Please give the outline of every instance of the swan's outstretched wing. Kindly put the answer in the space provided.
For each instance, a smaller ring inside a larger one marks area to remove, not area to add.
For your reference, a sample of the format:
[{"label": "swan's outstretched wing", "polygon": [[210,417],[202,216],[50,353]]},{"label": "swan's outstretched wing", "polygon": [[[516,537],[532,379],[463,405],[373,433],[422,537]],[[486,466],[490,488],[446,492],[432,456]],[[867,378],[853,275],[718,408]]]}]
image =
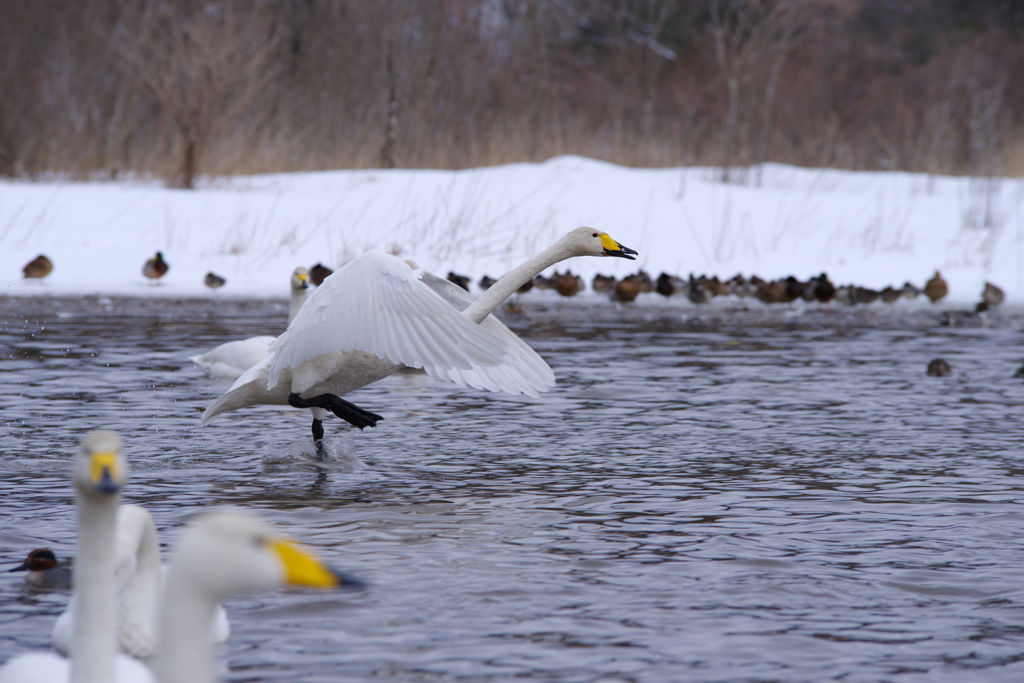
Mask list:
[{"label": "swan's outstretched wing", "polygon": [[[504,363],[496,366],[481,366],[465,370],[453,368],[447,370],[442,378],[459,384],[487,390],[526,394],[534,397],[554,386],[555,378],[552,369],[531,347],[493,315],[488,315],[479,326],[504,343],[508,350]],[[414,272],[419,279],[460,312],[466,309],[472,300],[465,290],[426,271],[419,270]]]},{"label": "swan's outstretched wing", "polygon": [[271,346],[272,360],[267,382],[268,391],[275,387],[281,372],[324,354],[346,351],[369,352],[395,363],[423,369],[429,374],[447,379],[451,370],[469,371],[503,364],[511,352],[508,341],[463,316],[440,296],[417,278],[406,262],[377,250],[371,250],[358,257],[326,279],[309,298],[289,327]]}]

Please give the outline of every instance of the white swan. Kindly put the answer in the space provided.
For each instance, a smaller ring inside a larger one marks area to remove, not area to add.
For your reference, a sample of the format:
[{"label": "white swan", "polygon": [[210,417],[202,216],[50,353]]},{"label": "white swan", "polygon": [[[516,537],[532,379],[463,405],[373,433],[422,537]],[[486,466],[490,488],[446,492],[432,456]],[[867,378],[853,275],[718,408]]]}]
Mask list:
[{"label": "white swan", "polygon": [[73,630],[73,655],[71,661],[52,652],[27,653],[8,661],[0,670],[0,683],[112,683],[149,683],[155,681],[150,671],[139,661],[123,655],[116,655],[116,610],[113,561],[114,540],[118,503],[128,470],[120,451],[120,439],[111,431],[96,431],[85,436],[74,462],[73,475],[76,492],[78,528],[74,581],[79,608]]},{"label": "white swan", "polygon": [[19,655],[0,667],[0,683],[157,683],[210,683],[213,679],[212,647],[207,631],[219,601],[234,593],[293,585],[326,588],[361,588],[360,583],[327,569],[320,561],[250,513],[217,510],[201,515],[182,535],[170,563],[160,611],[160,637],[152,671],[138,660],[117,653],[115,586],[113,562],[118,501],[128,470],[120,451],[120,440],[114,432],[98,431],[86,435],[74,465],[78,515],[78,543],[75,576],[77,603],[71,660],[47,651]]},{"label": "white swan", "polygon": [[[203,354],[190,357],[209,377],[217,379],[235,379],[269,355],[268,347],[277,337],[269,335],[260,335],[241,340],[226,342]],[[309,276],[306,267],[297,267],[290,277],[290,304],[288,321],[290,325],[306,300],[309,286]]]},{"label": "white swan", "polygon": [[242,375],[231,388],[204,411],[200,425],[205,425],[218,414],[252,405],[277,404],[313,409],[313,437],[322,458],[323,418],[328,410],[357,427],[374,426],[381,417],[339,398],[345,394],[388,376],[404,365],[423,369],[434,377],[481,389],[536,395],[554,385],[554,375],[547,363],[490,313],[524,284],[545,269],[572,256],[614,256],[632,259],[635,253],[599,230],[583,227],[573,231],[502,278],[471,304],[453,285],[424,271],[414,271],[399,259],[375,249],[367,252],[334,273],[314,292],[286,331],[272,345],[268,357]]},{"label": "white swan", "polygon": [[[161,565],[158,535],[153,519],[148,511],[138,505],[122,505],[118,507],[115,537],[114,560],[115,590],[117,606],[117,632],[119,649],[122,653],[143,659],[154,656],[157,646],[157,633],[162,586],[166,578],[166,565]],[[77,600],[73,596],[67,608],[57,619],[51,637],[52,647],[62,654],[68,655],[71,647]],[[218,605],[209,628],[211,641],[215,643],[225,643],[230,635],[230,626],[224,609]]]},{"label": "white swan", "polygon": [[214,511],[203,514],[183,534],[171,558],[161,619],[159,644],[153,667],[161,683],[208,683],[214,680],[212,646],[205,632],[218,602],[237,592],[270,589],[288,585],[328,588],[360,588],[359,582],[331,571],[307,551],[284,537],[272,527],[251,514],[235,511]]}]

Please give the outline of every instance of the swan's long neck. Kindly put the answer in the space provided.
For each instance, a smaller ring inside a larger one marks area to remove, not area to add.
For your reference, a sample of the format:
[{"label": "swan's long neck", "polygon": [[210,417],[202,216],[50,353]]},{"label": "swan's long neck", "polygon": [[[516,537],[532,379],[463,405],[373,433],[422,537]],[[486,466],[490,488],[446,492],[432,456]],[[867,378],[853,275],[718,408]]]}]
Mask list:
[{"label": "swan's long neck", "polygon": [[79,492],[77,504],[78,516],[78,530],[74,579],[76,605],[71,650],[71,683],[104,683],[114,680],[114,662],[117,649],[115,591],[113,565],[113,557],[118,499],[117,495],[101,496]]},{"label": "swan's long neck", "polygon": [[210,683],[214,680],[213,671],[213,655],[210,634],[210,626],[217,603],[216,599],[207,595],[172,562],[167,577],[161,614],[159,642],[153,667],[160,683]]},{"label": "swan's long neck", "polygon": [[308,288],[297,288],[293,287],[291,291],[290,305],[288,321],[289,326],[294,319],[305,302],[309,292]]},{"label": "swan's long neck", "polygon": [[499,280],[487,290],[461,313],[478,324],[527,282],[547,268],[575,255],[562,239],[514,269]]}]

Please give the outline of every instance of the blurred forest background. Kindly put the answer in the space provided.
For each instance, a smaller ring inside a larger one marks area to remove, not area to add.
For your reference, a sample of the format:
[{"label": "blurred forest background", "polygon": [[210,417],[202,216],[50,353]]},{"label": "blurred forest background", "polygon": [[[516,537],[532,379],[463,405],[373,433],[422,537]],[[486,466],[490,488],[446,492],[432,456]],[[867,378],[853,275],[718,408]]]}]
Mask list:
[{"label": "blurred forest background", "polygon": [[33,0],[0,0],[0,176],[35,177],[48,172],[111,178],[130,171],[155,174],[188,188],[196,175],[371,167],[456,168],[545,159],[567,152],[644,168],[695,163],[736,170],[763,161],[857,169],[911,170],[987,177],[1024,172],[1024,3],[1019,0]]}]

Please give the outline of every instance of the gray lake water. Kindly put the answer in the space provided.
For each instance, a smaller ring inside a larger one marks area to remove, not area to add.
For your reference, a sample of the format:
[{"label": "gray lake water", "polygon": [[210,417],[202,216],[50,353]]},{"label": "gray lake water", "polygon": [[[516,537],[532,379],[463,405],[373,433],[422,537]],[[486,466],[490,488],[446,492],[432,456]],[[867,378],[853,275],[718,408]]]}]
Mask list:
[{"label": "gray lake water", "polygon": [[[554,367],[559,386],[539,399],[489,394],[403,373],[347,397],[387,419],[362,433],[332,418],[325,422],[334,462],[313,463],[307,412],[269,408],[245,409],[196,428],[200,411],[227,386],[206,379],[186,358],[226,340],[283,329],[286,312],[282,302],[0,298],[0,568],[16,565],[32,547],[50,546],[61,556],[74,552],[74,529],[68,463],[83,432],[102,427],[121,431],[133,473],[125,498],[153,512],[167,548],[189,515],[209,505],[233,505],[258,510],[336,565],[371,583],[364,593],[279,592],[245,595],[226,603],[234,634],[223,651],[224,679],[235,681],[922,681],[1024,681],[1024,412],[1024,380],[1012,377],[1024,358],[1021,314],[993,313],[984,327],[940,325],[940,314],[920,307],[698,309],[685,304],[627,306],[534,299],[522,314],[502,316]],[[0,573],[0,662],[26,649],[48,647],[50,629],[68,595],[28,590],[18,574]],[[955,368],[951,378],[925,377],[927,361],[942,356]]]}]

